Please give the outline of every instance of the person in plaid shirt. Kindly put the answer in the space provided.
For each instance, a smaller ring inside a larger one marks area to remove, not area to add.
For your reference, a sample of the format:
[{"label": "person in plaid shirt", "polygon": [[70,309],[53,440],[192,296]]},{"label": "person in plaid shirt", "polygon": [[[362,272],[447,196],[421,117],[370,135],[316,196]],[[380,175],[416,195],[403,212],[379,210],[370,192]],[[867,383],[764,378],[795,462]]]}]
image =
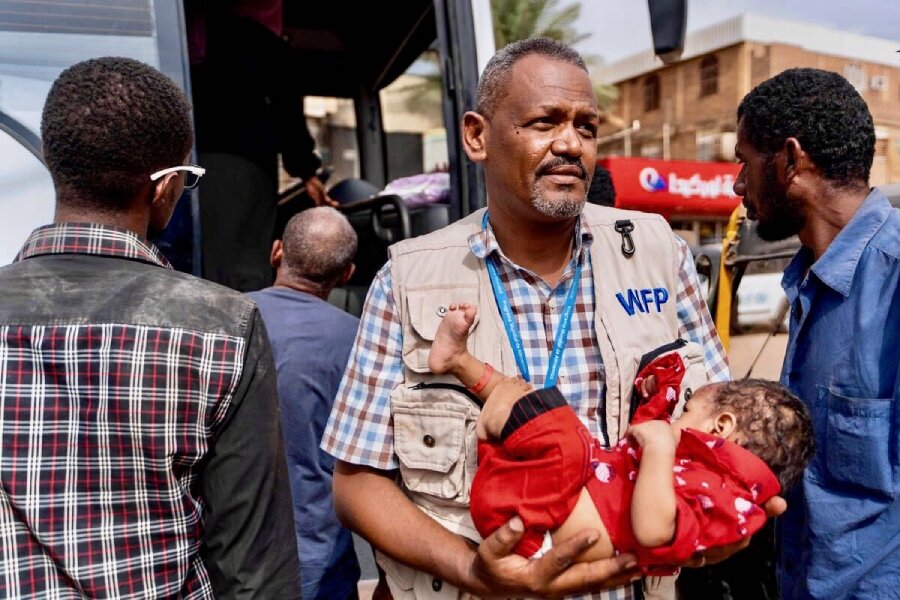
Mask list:
[{"label": "person in plaid shirt", "polygon": [[[474,423],[477,413],[461,391],[416,386],[440,381],[428,373],[427,356],[436,326],[450,303],[481,301],[481,317],[469,339],[475,349],[518,371],[538,389],[555,381],[590,432],[608,444],[616,442],[621,417],[629,409],[622,390],[630,390],[635,373],[622,375],[623,366],[655,347],[653,337],[682,338],[702,345],[709,380],[729,379],[726,358],[699,290],[690,252],[659,217],[584,205],[596,157],[596,134],[600,119],[595,96],[583,59],[569,47],[543,38],[506,45],[488,62],[476,93],[476,109],[463,117],[463,140],[468,157],[483,166],[489,207],[426,237],[400,242],[370,288],[355,345],[321,447],[336,457],[334,496],[338,516],[382,552],[381,560],[394,599],[549,596],[584,593],[613,588],[590,597],[618,600],[633,598],[634,558],[626,555],[590,563],[573,564],[573,558],[597,540],[596,532],[584,531],[534,561],[512,554],[523,532],[517,517],[478,544],[468,513],[468,491],[474,469]],[[648,307],[637,300],[641,312],[631,321],[621,312],[613,329],[601,319],[628,308],[624,296],[619,307],[611,279],[647,279],[646,269],[668,287],[642,290],[658,304]],[[696,558],[695,564],[726,558],[750,541]],[[615,219],[631,219],[633,239],[611,231]],[[771,514],[784,509],[778,498]],[[605,334],[615,331],[616,345]]]},{"label": "person in plaid shirt", "polygon": [[64,71],[50,89],[42,117],[43,151],[56,188],[55,222],[33,231],[13,264],[0,269],[4,300],[0,308],[0,598],[300,598],[300,576],[270,346],[256,306],[240,294],[173,270],[158,249],[146,241],[147,233],[164,229],[184,188],[196,185],[203,169],[185,164],[192,142],[188,103],[176,85],[151,67],[127,58],[102,58],[79,63]]}]

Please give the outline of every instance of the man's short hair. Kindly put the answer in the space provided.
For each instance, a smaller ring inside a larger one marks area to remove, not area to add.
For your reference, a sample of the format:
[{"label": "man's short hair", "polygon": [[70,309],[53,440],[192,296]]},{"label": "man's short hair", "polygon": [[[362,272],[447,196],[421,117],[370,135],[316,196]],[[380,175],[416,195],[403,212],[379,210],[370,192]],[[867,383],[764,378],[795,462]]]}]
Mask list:
[{"label": "man's short hair", "polygon": [[785,140],[790,137],[796,138],[826,178],[841,186],[868,182],[874,154],[875,138],[874,124],[866,103],[854,87],[842,76],[834,72],[809,68],[798,68],[787,70],[760,84],[746,95],[738,107],[737,118],[743,120],[744,130],[755,149],[769,155],[783,148]]},{"label": "man's short hair", "polygon": [[174,82],[152,67],[129,58],[105,57],[80,62],[63,71],[52,85],[43,110],[41,129],[45,159],[57,189],[67,200],[88,208],[117,211],[126,209],[155,171],[181,164],[193,144],[188,100]]},{"label": "man's short hair", "polygon": [[356,254],[357,246],[357,235],[350,223],[343,214],[331,207],[319,207],[306,210],[294,216],[288,221],[282,238],[283,248],[283,265],[296,275],[324,286],[332,286],[336,284]]},{"label": "man's short hair", "polygon": [[806,467],[812,458],[815,447],[810,414],[805,404],[780,383],[760,379],[746,379],[717,385],[714,392],[713,403],[717,411],[729,409],[737,416],[737,443],[764,461],[778,478],[783,490],[788,490],[799,482]]},{"label": "man's short hair", "polygon": [[602,206],[615,207],[616,192],[611,174],[603,165],[597,164],[595,169],[587,195],[587,202]]},{"label": "man's short hair", "polygon": [[572,64],[588,72],[587,66],[580,54],[564,43],[546,38],[532,38],[511,43],[496,52],[487,64],[481,76],[476,90],[475,111],[490,119],[500,100],[504,97],[512,70],[516,62],[528,55],[536,54]]}]

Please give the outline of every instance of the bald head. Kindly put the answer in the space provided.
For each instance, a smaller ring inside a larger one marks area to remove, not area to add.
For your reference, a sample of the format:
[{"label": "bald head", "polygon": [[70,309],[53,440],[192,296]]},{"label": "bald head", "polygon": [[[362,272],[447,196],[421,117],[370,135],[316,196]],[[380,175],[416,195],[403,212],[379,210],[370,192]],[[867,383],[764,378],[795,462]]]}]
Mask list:
[{"label": "bald head", "polygon": [[292,217],[286,227],[282,238],[283,248],[282,268],[289,270],[292,275],[301,277],[324,287],[335,286],[354,258],[357,248],[357,236],[349,222],[340,212],[330,207],[318,207],[306,210]]}]

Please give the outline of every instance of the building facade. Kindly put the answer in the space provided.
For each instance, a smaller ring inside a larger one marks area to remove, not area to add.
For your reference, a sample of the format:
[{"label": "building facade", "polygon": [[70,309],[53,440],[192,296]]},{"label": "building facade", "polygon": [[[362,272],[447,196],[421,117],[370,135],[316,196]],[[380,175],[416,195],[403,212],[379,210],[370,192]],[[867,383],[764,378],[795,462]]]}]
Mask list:
[{"label": "building facade", "polygon": [[728,161],[734,159],[734,151],[737,107],[744,95],[758,84],[788,68],[811,67],[834,71],[843,75],[854,85],[868,104],[876,126],[876,150],[871,179],[873,186],[900,181],[900,61],[897,54],[900,42],[843,32],[807,24],[745,14],[688,35],[682,60],[666,66],[649,51],[604,66],[598,73],[600,82],[615,84],[619,89],[619,98],[610,111],[615,117],[601,128],[599,147],[601,155],[618,155],[677,160]]}]

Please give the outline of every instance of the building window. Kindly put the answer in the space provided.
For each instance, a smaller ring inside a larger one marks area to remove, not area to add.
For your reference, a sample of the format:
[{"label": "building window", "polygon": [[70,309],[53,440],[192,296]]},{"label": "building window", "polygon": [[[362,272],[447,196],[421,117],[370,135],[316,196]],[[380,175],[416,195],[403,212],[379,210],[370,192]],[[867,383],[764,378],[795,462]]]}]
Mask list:
[{"label": "building window", "polygon": [[858,63],[849,63],[844,68],[843,75],[860,94],[864,94],[866,92],[867,84],[867,75],[865,67]]},{"label": "building window", "polygon": [[644,103],[644,110],[647,111],[657,110],[660,105],[660,81],[658,75],[654,74],[645,78],[643,83]]},{"label": "building window", "polygon": [[716,94],[718,90],[719,62],[716,56],[711,55],[703,58],[700,63],[700,92],[699,96],[703,97]]}]

